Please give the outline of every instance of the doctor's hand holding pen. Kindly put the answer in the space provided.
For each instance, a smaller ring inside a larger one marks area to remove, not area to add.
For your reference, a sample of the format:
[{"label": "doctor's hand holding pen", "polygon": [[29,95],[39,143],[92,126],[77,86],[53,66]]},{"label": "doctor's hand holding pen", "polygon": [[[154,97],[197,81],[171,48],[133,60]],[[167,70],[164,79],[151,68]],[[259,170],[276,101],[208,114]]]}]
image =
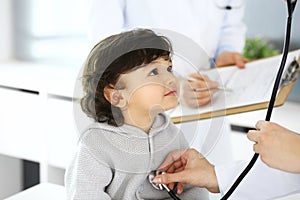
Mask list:
[{"label": "doctor's hand holding pen", "polygon": [[194,108],[208,104],[212,99],[212,95],[218,91],[218,87],[219,85],[217,82],[210,80],[208,76],[200,74],[194,73],[189,75],[189,76],[185,78],[182,87],[182,92],[184,103],[190,107]]},{"label": "doctor's hand holding pen", "polygon": [[211,102],[213,94],[214,94],[218,91],[221,90],[225,92],[232,92],[233,90],[229,88],[221,86],[220,86],[218,82],[214,81],[211,80],[207,75],[194,73],[187,76],[189,77],[184,78],[184,81],[182,86],[184,103],[190,107],[195,108],[201,106],[203,106]]},{"label": "doctor's hand holding pen", "polygon": [[257,130],[250,130],[247,135],[248,139],[254,142],[253,148],[255,152],[260,154],[261,160],[269,166],[275,168],[285,171],[296,173],[300,173],[300,135],[275,123],[261,120],[257,122],[256,127]]}]

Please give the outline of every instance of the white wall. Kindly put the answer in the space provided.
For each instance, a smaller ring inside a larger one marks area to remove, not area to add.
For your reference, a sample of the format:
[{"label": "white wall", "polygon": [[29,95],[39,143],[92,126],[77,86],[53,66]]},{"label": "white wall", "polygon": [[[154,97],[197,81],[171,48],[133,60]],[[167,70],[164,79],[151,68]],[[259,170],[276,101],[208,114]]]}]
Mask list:
[{"label": "white wall", "polygon": [[12,27],[12,11],[11,13],[12,5],[12,1],[10,0],[0,0],[0,30],[1,28],[0,37],[0,61],[8,59],[12,57],[13,46],[12,43],[13,38]]},{"label": "white wall", "polygon": [[[0,199],[2,199],[18,192],[22,190],[22,181],[21,160],[13,158],[1,155],[0,156]],[[12,5],[12,0],[0,0],[0,30],[1,28],[0,35],[0,61],[6,60],[12,58],[13,46],[13,41],[12,43],[13,38],[12,25],[12,11],[11,13]]]},{"label": "white wall", "polygon": [[[246,5],[245,14],[244,20],[247,26],[247,36],[250,37],[261,36],[274,42],[277,47],[281,50],[283,45],[283,41],[285,34],[285,30],[287,15],[287,6],[285,2],[281,0],[245,0]],[[299,27],[300,19],[300,6],[298,1],[293,16],[292,28],[291,35],[291,49],[300,49],[300,25]]]},{"label": "white wall", "polygon": [[[281,51],[283,48],[283,43],[285,35],[286,28],[287,10],[287,5],[284,1],[280,0],[245,0],[246,5],[245,14],[244,20],[247,26],[247,37],[251,37],[250,38],[259,36],[264,38],[268,40],[276,47]],[[298,1],[293,14],[293,19],[292,23],[291,36],[290,50],[300,49],[300,2]],[[293,101],[300,102],[300,81],[299,78],[288,98],[289,101]]]}]

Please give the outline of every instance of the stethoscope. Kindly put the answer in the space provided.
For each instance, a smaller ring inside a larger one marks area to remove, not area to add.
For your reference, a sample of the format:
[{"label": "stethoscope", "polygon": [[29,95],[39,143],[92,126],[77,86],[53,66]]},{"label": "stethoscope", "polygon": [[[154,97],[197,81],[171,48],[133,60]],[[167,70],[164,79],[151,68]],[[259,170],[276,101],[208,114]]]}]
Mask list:
[{"label": "stethoscope", "polygon": [[[290,40],[292,17],[296,4],[297,0],[287,0],[287,4],[288,14],[286,28],[285,42],[284,44],[283,53],[280,65],[273,88],[272,93],[267,112],[266,116],[265,121],[270,121],[270,120],[274,106],[278,90],[280,85],[281,79],[285,66],[287,58],[289,48]],[[235,190],[243,179],[251,169],[254,165],[259,155],[258,153],[255,153],[248,165],[246,167],[233,184],[227,192],[221,199],[222,200],[227,200]],[[156,170],[151,172],[148,177],[149,181],[152,185],[155,188],[159,190],[166,190],[169,194],[172,199],[176,200],[180,200],[180,198],[171,190],[164,184],[156,184],[152,182],[153,178],[157,175],[165,173],[165,172],[160,171]],[[229,5],[225,5],[227,6],[222,6],[218,8],[229,10],[235,8]]]},{"label": "stethoscope", "polygon": [[[284,70],[289,48],[290,40],[291,29],[292,17],[296,4],[297,0],[287,0],[288,18],[287,16],[286,32],[284,45],[282,58],[281,60],[280,67],[277,74],[273,88],[272,93],[267,112],[266,116],[265,121],[270,121],[276,98],[278,89],[280,85],[282,75]],[[255,153],[248,165],[246,167],[233,184],[227,192],[221,199],[222,200],[227,200],[235,190],[243,179],[251,169],[254,165],[259,155],[258,153]]]}]

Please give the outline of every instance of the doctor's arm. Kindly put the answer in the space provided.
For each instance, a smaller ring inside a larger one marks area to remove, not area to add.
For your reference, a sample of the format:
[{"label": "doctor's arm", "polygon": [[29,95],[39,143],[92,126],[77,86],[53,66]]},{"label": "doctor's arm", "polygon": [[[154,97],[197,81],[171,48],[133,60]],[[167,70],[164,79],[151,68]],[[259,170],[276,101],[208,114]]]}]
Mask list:
[{"label": "doctor's arm", "polygon": [[[249,161],[241,161],[228,163],[221,165],[215,166],[207,161],[200,153],[193,149],[184,150],[171,152],[161,166],[161,169],[167,171],[167,174],[159,175],[153,180],[158,183],[163,183],[167,184],[172,183],[168,186],[172,188],[174,182],[179,182],[178,187],[178,193],[182,193],[183,184],[187,183],[195,186],[207,188],[211,192],[215,193],[220,192],[222,197],[227,192],[237,178],[247,165]],[[281,171],[269,167],[259,160],[258,160],[254,166],[240,184],[231,196],[232,199],[271,199],[298,192],[300,192],[300,175]]]},{"label": "doctor's arm", "polygon": [[290,172],[295,173],[300,173],[300,135],[281,126],[275,123],[264,121],[258,121],[256,125],[256,130],[252,130],[248,132],[247,137],[252,141],[256,143],[253,146],[254,151],[260,154],[262,161],[271,167]]}]

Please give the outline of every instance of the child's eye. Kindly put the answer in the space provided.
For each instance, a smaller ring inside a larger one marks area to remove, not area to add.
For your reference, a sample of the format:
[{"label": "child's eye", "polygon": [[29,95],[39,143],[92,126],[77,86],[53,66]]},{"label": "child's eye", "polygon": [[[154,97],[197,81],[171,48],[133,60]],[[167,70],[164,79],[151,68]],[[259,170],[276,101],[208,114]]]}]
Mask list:
[{"label": "child's eye", "polygon": [[152,70],[149,74],[151,76],[158,75],[158,69],[156,68]]},{"label": "child's eye", "polygon": [[167,69],[168,72],[173,72],[173,70],[172,66],[169,66]]}]

